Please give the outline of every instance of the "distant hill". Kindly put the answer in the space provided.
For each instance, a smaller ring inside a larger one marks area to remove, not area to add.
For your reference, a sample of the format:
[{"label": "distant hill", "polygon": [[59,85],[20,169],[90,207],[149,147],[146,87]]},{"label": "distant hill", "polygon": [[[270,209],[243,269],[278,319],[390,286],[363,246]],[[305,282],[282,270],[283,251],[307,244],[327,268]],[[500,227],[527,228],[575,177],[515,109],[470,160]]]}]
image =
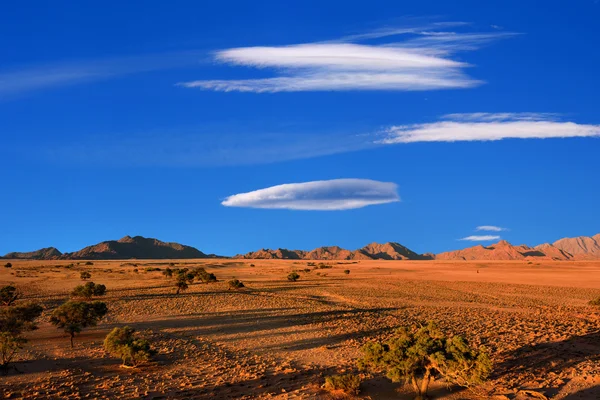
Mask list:
[{"label": "distant hill", "polygon": [[21,259],[44,260],[59,259],[63,254],[57,249],[53,247],[49,247],[47,248],[43,248],[35,251],[27,252],[12,252],[7,254],[2,258],[9,259]]},{"label": "distant hill", "polygon": [[[156,239],[137,236],[134,237],[126,236],[116,241],[106,241],[87,247],[75,252],[62,254],[56,248],[49,248],[27,253],[9,253],[4,258],[32,259],[45,260],[55,259],[74,260],[89,260],[138,259],[177,259],[208,258],[209,256],[198,250],[192,247],[176,243],[164,242]],[[217,257],[213,255],[209,257]]]},{"label": "distant hill", "polygon": [[405,247],[397,243],[390,242],[385,244],[372,243],[360,249],[354,250],[349,250],[336,246],[321,247],[310,251],[279,249],[275,250],[265,249],[241,255],[238,255],[234,258],[253,259],[294,259],[317,260],[405,260],[430,259],[433,257],[420,255]]},{"label": "distant hill", "polygon": [[565,238],[558,240],[551,244],[543,244],[535,247],[537,248],[542,250],[550,246],[561,250],[570,254],[579,259],[591,259],[600,258],[600,234],[591,237],[583,236],[572,238]]},{"label": "distant hill", "polygon": [[524,245],[515,246],[504,240],[502,240],[497,243],[489,246],[479,245],[464,249],[436,254],[435,259],[440,260],[517,260],[534,259],[557,260],[568,260],[573,259],[573,255],[551,245],[537,246],[535,249]]}]

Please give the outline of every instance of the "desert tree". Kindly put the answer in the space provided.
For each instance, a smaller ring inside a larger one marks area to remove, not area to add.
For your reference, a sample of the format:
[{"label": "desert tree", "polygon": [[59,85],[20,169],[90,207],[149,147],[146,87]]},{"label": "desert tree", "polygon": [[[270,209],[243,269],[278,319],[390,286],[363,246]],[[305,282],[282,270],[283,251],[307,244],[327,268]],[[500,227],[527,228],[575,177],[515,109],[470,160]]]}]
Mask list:
[{"label": "desert tree", "polygon": [[173,270],[171,268],[167,267],[162,273],[166,278],[171,278],[173,275]]},{"label": "desert tree", "polygon": [[22,349],[27,340],[23,337],[23,333],[37,329],[35,321],[41,314],[43,310],[38,304],[30,303],[21,305],[13,305],[0,308],[0,367],[6,369],[18,351]]},{"label": "desert tree", "polygon": [[288,281],[292,282],[296,282],[300,277],[300,275],[296,272],[294,271],[287,275],[287,277]]},{"label": "desert tree", "polygon": [[202,267],[198,267],[193,270],[192,273],[197,280],[202,282],[205,283],[215,282],[217,281],[216,277],[213,273],[209,273]]},{"label": "desert tree", "polygon": [[80,279],[85,281],[86,280],[90,278],[91,278],[91,273],[87,272],[88,271],[84,271],[80,273]]},{"label": "desert tree", "polygon": [[107,352],[112,355],[121,358],[123,367],[136,367],[142,363],[150,360],[157,352],[151,348],[149,341],[138,337],[135,333],[135,329],[127,326],[120,328],[116,327],[107,335],[104,341],[104,347]]},{"label": "desert tree", "polygon": [[8,261],[5,265],[4,264],[5,268],[12,268],[12,264],[9,262]]},{"label": "desert tree", "polygon": [[179,275],[175,283],[176,290],[176,294],[180,294],[181,291],[184,291],[188,289],[188,282],[187,278],[185,274],[180,274],[182,275]]},{"label": "desert tree", "polygon": [[89,300],[93,297],[102,296],[106,294],[106,286],[102,284],[96,284],[93,282],[88,282],[84,285],[79,285],[75,287],[71,293],[71,296],[74,297],[84,298]]},{"label": "desert tree", "polygon": [[17,300],[21,297],[21,293],[16,287],[11,285],[7,285],[0,289],[0,303],[4,306],[10,306]]},{"label": "desert tree", "polygon": [[71,348],[73,348],[73,340],[76,333],[80,333],[84,328],[96,326],[99,321],[107,314],[108,310],[106,304],[98,301],[90,302],[68,301],[55,310],[51,315],[50,322],[58,328],[64,330],[70,337]]},{"label": "desert tree", "polygon": [[402,328],[397,331],[394,336],[385,342],[369,342],[362,348],[363,356],[358,362],[359,368],[372,370],[376,372],[384,372],[388,378],[395,382],[411,383],[416,395],[415,400],[426,399],[429,385],[432,380],[442,376],[449,383],[467,387],[471,385],[483,382],[490,374],[492,365],[485,348],[477,349],[472,348],[466,340],[460,336],[445,336],[435,323],[431,322],[426,326],[410,329]]}]

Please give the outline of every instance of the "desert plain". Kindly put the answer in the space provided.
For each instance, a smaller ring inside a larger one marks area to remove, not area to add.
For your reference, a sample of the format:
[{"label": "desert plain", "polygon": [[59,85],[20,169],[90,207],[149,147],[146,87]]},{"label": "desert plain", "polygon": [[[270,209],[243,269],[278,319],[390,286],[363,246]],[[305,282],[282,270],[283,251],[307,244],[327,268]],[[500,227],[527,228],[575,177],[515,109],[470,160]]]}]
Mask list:
[{"label": "desert plain", "polygon": [[[155,399],[413,399],[411,388],[378,375],[357,371],[356,362],[364,342],[388,338],[396,328],[436,321],[443,331],[464,336],[473,344],[487,346],[495,367],[488,382],[466,389],[434,381],[429,396],[441,399],[600,399],[600,308],[588,305],[588,301],[600,297],[600,261],[325,261],[332,268],[319,269],[304,260],[187,259],[183,260],[145,260],[93,261],[93,266],[81,261],[12,261],[12,268],[0,268],[0,285],[13,284],[23,292],[25,300],[35,301],[45,307],[37,330],[26,334],[29,341],[17,357],[14,369],[0,377],[0,394],[3,398],[108,399],[124,398]],[[80,272],[91,272],[91,281],[106,285],[107,293],[102,299],[110,310],[100,323],[76,336],[73,350],[65,333],[49,323],[50,312],[69,298],[71,290],[81,283]],[[120,361],[104,352],[103,339],[112,328],[127,325],[142,333],[159,353],[152,362],[138,368],[121,368]],[[161,272],[172,264],[171,268],[203,267],[216,275],[218,282],[208,284],[196,283],[177,295],[173,279],[166,278]],[[359,395],[326,392],[322,387],[325,376],[342,373],[362,374],[363,381]],[[247,286],[241,290],[229,290],[227,282],[235,277]],[[285,277],[295,269],[301,278],[293,283]]]}]

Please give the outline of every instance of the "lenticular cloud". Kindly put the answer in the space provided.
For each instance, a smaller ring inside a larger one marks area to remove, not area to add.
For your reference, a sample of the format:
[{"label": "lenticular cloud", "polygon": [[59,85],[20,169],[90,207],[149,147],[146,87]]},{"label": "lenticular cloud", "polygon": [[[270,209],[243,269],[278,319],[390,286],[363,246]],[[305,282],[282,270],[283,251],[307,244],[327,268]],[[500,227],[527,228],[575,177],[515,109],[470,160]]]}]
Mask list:
[{"label": "lenticular cloud", "polygon": [[446,115],[439,122],[394,126],[388,128],[385,132],[386,137],[376,143],[383,144],[426,142],[484,141],[493,141],[505,139],[535,139],[585,137],[600,137],[600,125],[584,124],[558,120],[555,114],[515,113],[474,113],[472,114],[454,114]]},{"label": "lenticular cloud", "polygon": [[360,208],[371,205],[383,204],[400,201],[395,183],[361,179],[336,179],[331,180],[284,184],[250,192],[237,194],[228,197],[220,204],[230,207],[240,207],[270,209],[310,210],[344,210]]}]

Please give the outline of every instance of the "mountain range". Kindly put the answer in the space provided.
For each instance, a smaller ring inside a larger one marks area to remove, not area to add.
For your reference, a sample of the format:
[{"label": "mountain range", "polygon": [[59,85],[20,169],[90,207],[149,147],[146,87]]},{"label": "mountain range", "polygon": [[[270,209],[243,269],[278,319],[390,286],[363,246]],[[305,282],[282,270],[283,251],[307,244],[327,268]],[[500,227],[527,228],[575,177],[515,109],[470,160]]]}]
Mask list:
[{"label": "mountain range", "polygon": [[[436,254],[429,253],[419,254],[398,243],[392,242],[381,244],[373,243],[356,250],[349,250],[336,246],[320,247],[311,251],[280,249],[263,249],[233,257],[240,259],[284,259],[307,260],[472,260],[579,260],[600,259],[600,234],[589,237],[583,236],[572,238],[566,238],[532,247],[525,245],[513,245],[504,240],[488,246],[478,245],[464,249]],[[30,252],[12,252],[5,255],[3,259],[60,260],[102,260],[125,259],[187,259],[220,257],[213,254],[206,254],[193,247],[171,242],[164,242],[151,238],[125,236],[118,240],[105,241],[70,253],[62,253],[53,246]]]}]

